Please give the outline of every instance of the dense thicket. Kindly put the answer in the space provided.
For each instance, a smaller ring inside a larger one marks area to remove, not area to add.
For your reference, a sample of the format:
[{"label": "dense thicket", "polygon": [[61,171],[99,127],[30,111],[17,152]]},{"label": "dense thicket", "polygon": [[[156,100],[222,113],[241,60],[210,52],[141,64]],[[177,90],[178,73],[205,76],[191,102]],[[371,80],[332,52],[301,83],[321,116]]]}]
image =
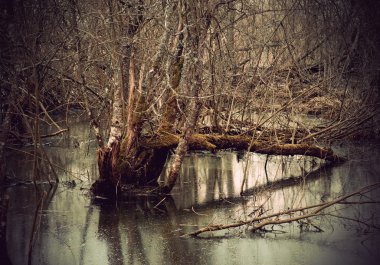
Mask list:
[{"label": "dense thicket", "polygon": [[[26,1],[8,0],[0,3],[0,50],[1,102],[0,161],[3,161],[4,146],[10,141],[33,141],[36,153],[40,152],[40,124],[46,122],[56,125],[56,134],[65,130],[52,119],[52,113],[64,113],[73,107],[87,110],[98,140],[98,158],[101,175],[117,186],[119,182],[146,185],[156,181],[169,150],[167,141],[173,135],[177,148],[169,179],[165,185],[167,191],[172,186],[194,133],[225,135],[237,134],[251,139],[245,149],[250,150],[252,143],[265,142],[268,146],[299,143],[311,145],[315,141],[329,141],[365,134],[371,138],[377,125],[376,117],[379,88],[379,10],[377,1],[333,0],[322,1],[300,0],[248,0],[168,1],[140,0],[124,1],[30,0]],[[305,123],[305,113],[325,118],[312,123]],[[109,124],[106,131],[100,130],[99,120],[101,115]],[[148,141],[161,141],[154,149],[142,145]]]}]

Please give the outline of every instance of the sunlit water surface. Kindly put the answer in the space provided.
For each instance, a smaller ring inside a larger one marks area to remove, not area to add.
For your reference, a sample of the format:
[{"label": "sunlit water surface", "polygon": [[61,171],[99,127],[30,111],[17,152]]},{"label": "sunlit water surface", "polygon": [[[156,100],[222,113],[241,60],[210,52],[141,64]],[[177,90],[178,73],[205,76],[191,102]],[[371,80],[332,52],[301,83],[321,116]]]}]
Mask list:
[{"label": "sunlit water surface", "polygon": [[[243,227],[206,234],[199,238],[180,236],[210,224],[224,224],[250,219],[261,205],[263,212],[271,212],[328,201],[366,185],[380,181],[379,150],[375,144],[352,145],[334,148],[351,159],[344,164],[334,167],[325,166],[320,160],[300,157],[269,157],[262,155],[222,151],[215,155],[206,153],[194,153],[186,156],[180,176],[170,198],[162,199],[144,197],[116,202],[104,200],[92,200],[87,190],[98,175],[95,154],[95,143],[89,140],[88,129],[79,123],[71,128],[70,136],[52,138],[45,149],[51,158],[61,182],[57,187],[50,189],[48,185],[40,185],[41,190],[48,191],[40,209],[37,205],[42,195],[28,182],[10,186],[6,191],[10,197],[7,234],[8,252],[13,265],[28,264],[28,254],[30,249],[32,264],[89,264],[93,265],[118,264],[277,264],[285,265],[306,264],[380,264],[380,235],[378,231],[351,220],[325,216],[312,219],[312,224],[324,231],[319,233],[314,226],[302,226],[298,223],[280,226],[268,227],[271,232],[252,233],[247,227]],[[330,210],[329,213],[366,221],[370,225],[380,225],[379,208],[377,204],[341,205]],[[24,152],[29,149],[23,149],[24,153],[13,151],[8,156],[10,176],[23,180],[30,180],[32,176],[32,158]],[[371,192],[365,200],[379,200],[379,192]],[[297,181],[280,182],[283,179],[300,177]],[[41,176],[46,179],[55,177],[52,173]],[[243,188],[245,196],[238,196]],[[243,176],[247,177],[242,188]],[[35,232],[32,239],[33,224]]]}]

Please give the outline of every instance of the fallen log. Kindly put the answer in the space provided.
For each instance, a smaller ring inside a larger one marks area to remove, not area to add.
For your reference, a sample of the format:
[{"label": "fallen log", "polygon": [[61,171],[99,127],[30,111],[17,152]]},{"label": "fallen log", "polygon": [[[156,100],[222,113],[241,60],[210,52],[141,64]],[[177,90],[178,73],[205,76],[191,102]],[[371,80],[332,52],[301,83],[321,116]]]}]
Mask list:
[{"label": "fallen log", "polygon": [[[342,162],[346,161],[346,158],[336,155],[331,148],[327,148],[305,143],[300,144],[278,143],[272,143],[264,141],[252,141],[252,138],[248,136],[234,135],[206,134],[195,134],[190,137],[189,144],[189,150],[206,150],[212,152],[219,150],[231,149],[236,150],[244,150],[257,153],[273,155],[300,155],[316,157],[328,161],[336,163],[337,162]],[[160,149],[167,148],[169,149],[174,148],[178,145],[179,137],[178,135],[171,134],[162,135],[153,137],[148,137],[143,140],[143,145],[145,148]]]},{"label": "fallen log", "polygon": [[[127,151],[123,141],[120,148],[117,146],[110,148],[101,148],[97,151],[100,174],[101,178],[92,185],[92,190],[96,195],[105,196],[114,196],[119,192],[126,191],[130,194],[135,193],[141,193],[141,189],[152,191],[152,189],[158,193],[169,193],[172,187],[168,188],[162,186],[157,189],[158,185],[157,181],[165,165],[166,159],[169,154],[170,149],[174,149],[178,146],[181,136],[173,133],[162,132],[151,136],[142,136],[138,144],[134,143],[132,153]],[[337,155],[330,149],[306,143],[298,144],[293,144],[277,142],[271,142],[267,140],[252,140],[252,136],[240,135],[206,134],[192,134],[188,139],[188,151],[208,151],[214,153],[219,150],[241,150],[271,155],[282,155],[286,156],[295,155],[309,156],[319,158],[334,163],[344,162],[346,159]]]}]

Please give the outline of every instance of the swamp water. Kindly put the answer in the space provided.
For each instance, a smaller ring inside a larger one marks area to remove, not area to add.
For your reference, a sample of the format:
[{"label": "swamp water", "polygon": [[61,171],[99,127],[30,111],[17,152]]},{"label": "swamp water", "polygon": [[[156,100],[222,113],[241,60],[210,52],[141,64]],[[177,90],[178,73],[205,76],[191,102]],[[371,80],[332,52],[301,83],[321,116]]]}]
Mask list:
[{"label": "swamp water", "polygon": [[[172,192],[172,196],[163,200],[154,198],[144,197],[116,202],[104,200],[93,200],[88,194],[88,188],[98,175],[95,154],[95,142],[87,142],[88,130],[82,122],[71,128],[70,137],[49,139],[45,149],[55,166],[61,182],[57,187],[50,189],[48,184],[39,187],[47,192],[40,209],[36,210],[41,196],[30,182],[9,186],[6,191],[10,198],[8,211],[7,244],[9,256],[13,265],[28,264],[28,254],[34,224],[35,232],[32,242],[31,263],[60,265],[75,264],[232,264],[279,264],[283,265],[310,264],[380,264],[380,232],[355,221],[328,216],[323,216],[312,219],[312,225],[297,223],[267,227],[271,232],[253,232],[244,227],[203,234],[198,238],[180,236],[210,224],[225,224],[249,219],[259,210],[266,213],[328,201],[380,180],[380,148],[373,144],[340,147],[333,149],[349,157],[349,162],[333,167],[326,166],[319,159],[306,159],[302,157],[268,157],[264,155],[230,152],[219,152],[215,155],[206,153],[194,153],[187,156],[182,167],[181,176]],[[332,215],[343,215],[353,219],[359,219],[371,225],[380,225],[380,208],[378,204],[362,204],[358,205],[341,205],[326,211]],[[8,171],[11,177],[25,181],[31,179],[33,161],[23,148],[24,153],[13,151],[8,156]],[[374,191],[356,200],[380,200],[380,191]],[[248,176],[243,187],[245,196],[239,196],[244,175]],[[298,181],[281,182],[280,179],[301,177]],[[319,228],[324,232],[317,232]]]}]

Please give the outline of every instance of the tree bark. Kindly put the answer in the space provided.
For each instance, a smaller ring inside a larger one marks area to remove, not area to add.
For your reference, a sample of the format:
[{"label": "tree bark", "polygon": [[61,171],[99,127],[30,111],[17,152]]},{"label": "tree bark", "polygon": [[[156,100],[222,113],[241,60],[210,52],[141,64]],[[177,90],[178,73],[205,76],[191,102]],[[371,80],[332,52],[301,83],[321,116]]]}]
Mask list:
[{"label": "tree bark", "polygon": [[[203,42],[206,38],[207,31],[210,25],[210,15],[207,2],[205,10],[203,10],[195,5],[188,6],[187,20],[189,23],[187,26],[188,29],[187,34],[187,47],[189,51],[188,65],[189,69],[189,75],[191,78],[192,85],[190,85],[190,91],[191,101],[186,110],[186,113],[190,113],[185,123],[183,135],[180,137],[178,145],[176,149],[174,159],[170,167],[169,173],[161,190],[166,193],[171,191],[174,186],[180,170],[184,157],[188,150],[189,141],[194,132],[198,119],[201,107],[201,102],[199,96],[202,86],[202,74],[203,60],[202,56],[203,48]],[[204,12],[205,16],[200,17],[201,12]]]}]

